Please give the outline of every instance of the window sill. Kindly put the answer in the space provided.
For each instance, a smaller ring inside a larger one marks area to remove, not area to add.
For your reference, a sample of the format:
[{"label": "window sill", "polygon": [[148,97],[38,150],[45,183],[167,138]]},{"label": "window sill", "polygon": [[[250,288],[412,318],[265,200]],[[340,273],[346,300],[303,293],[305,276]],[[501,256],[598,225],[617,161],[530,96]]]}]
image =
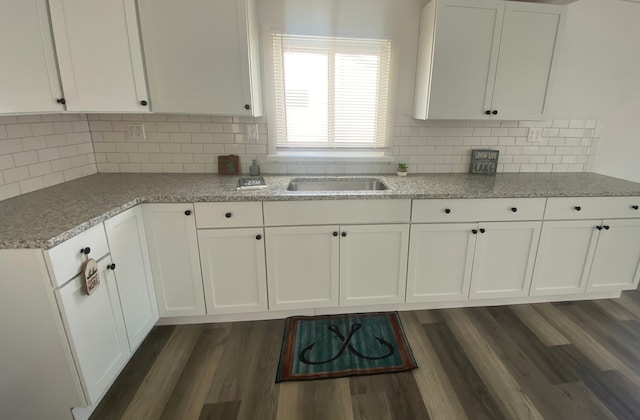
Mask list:
[{"label": "window sill", "polygon": [[267,155],[267,162],[333,162],[337,161],[362,163],[377,162],[394,162],[393,156],[386,155],[382,152],[305,152],[297,151],[295,152],[279,152],[276,154]]}]

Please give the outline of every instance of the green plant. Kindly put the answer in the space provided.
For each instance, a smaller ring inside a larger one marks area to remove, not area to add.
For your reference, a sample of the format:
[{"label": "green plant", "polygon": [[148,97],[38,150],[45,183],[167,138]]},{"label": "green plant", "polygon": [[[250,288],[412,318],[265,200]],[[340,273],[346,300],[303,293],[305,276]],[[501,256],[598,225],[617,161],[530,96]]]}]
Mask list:
[{"label": "green plant", "polygon": [[397,170],[401,172],[406,172],[408,170],[408,166],[407,163],[398,163],[398,167]]}]

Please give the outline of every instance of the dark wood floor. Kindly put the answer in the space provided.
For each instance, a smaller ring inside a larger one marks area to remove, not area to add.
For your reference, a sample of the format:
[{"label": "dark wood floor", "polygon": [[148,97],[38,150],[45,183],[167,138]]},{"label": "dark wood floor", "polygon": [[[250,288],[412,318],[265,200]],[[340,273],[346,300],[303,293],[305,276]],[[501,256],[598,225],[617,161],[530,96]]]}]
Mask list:
[{"label": "dark wood floor", "polygon": [[565,303],[403,312],[401,318],[419,368],[411,372],[304,382],[274,383],[284,324],[283,320],[178,326],[155,327],[93,414],[92,419],[305,419],[543,419],[640,419],[640,291],[624,292],[621,299]]}]

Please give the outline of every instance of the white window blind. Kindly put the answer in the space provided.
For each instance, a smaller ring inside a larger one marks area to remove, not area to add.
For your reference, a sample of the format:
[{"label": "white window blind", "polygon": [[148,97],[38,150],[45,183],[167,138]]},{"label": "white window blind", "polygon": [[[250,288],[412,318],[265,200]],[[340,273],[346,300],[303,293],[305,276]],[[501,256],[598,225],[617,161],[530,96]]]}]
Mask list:
[{"label": "white window blind", "polygon": [[276,149],[283,151],[295,149],[316,150],[338,149],[342,150],[385,149],[390,148],[389,99],[391,40],[380,39],[336,38],[273,34],[273,52],[275,100]]}]

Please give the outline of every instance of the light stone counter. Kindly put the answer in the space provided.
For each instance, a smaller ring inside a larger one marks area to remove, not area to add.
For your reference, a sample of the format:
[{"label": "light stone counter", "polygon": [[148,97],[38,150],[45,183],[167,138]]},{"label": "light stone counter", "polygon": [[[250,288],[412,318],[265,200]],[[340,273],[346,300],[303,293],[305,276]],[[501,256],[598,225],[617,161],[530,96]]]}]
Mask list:
[{"label": "light stone counter", "polygon": [[[261,190],[236,191],[238,176],[221,176],[209,174],[97,174],[0,202],[0,248],[37,248],[48,249],[117,214],[140,203],[181,203],[216,201],[247,201],[422,198],[489,198],[598,196],[640,196],[640,184],[591,173],[528,173],[524,174],[499,174],[495,176],[462,174],[411,174],[407,177],[370,175],[382,179],[390,189],[383,191],[309,192],[292,192],[286,190],[289,180],[296,176],[265,176],[269,188]],[[354,174],[354,178],[370,177]]]}]

